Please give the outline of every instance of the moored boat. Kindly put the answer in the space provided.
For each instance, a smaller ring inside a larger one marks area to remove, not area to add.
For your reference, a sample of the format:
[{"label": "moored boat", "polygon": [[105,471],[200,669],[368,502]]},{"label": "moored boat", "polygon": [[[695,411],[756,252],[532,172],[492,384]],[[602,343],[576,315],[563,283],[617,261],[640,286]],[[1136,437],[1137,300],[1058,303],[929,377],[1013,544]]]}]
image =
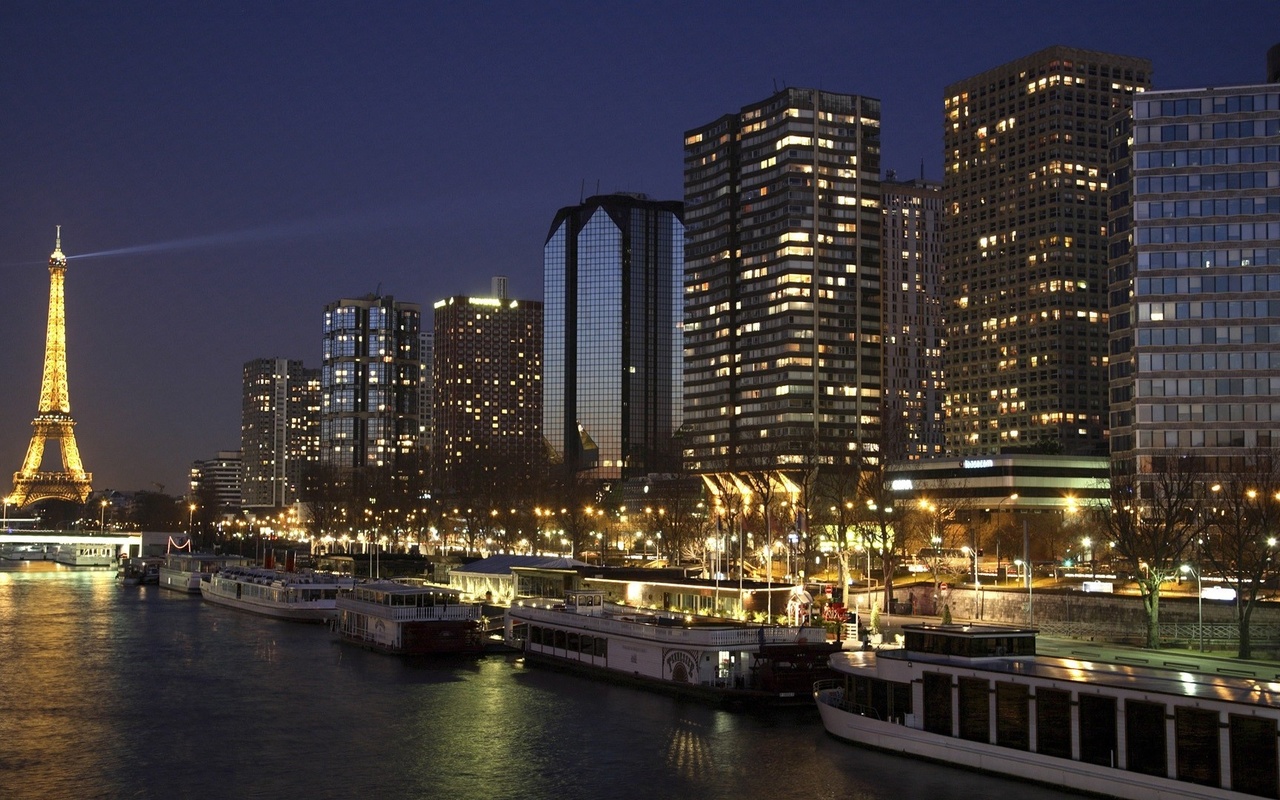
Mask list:
[{"label": "moored boat", "polygon": [[982,625],[906,625],[902,650],[837,653],[830,662],[839,677],[815,685],[814,696],[825,727],[830,734],[857,744],[1090,793],[1133,800],[1277,797],[1280,792],[1280,760],[1276,746],[1280,712],[1274,700],[1277,684],[1216,675],[1036,655],[1034,630]]},{"label": "moored boat", "polygon": [[304,622],[326,622],[338,616],[336,604],[338,593],[355,585],[353,577],[307,570],[295,572],[268,569],[231,566],[222,569],[201,582],[200,589],[203,599],[212,603],[280,619]]},{"label": "moored boat", "polygon": [[158,583],[163,588],[194,594],[200,593],[201,581],[224,567],[245,565],[249,562],[244,556],[181,552],[175,551],[167,554],[158,571]]},{"label": "moored boat", "polygon": [[51,555],[48,548],[43,545],[29,544],[31,545],[10,545],[0,550],[0,558],[12,561],[42,561],[48,559]]},{"label": "moored boat", "polygon": [[480,624],[481,605],[461,602],[461,591],[452,588],[418,582],[376,581],[357,585],[339,594],[337,601],[338,616],[335,622],[335,631],[342,640],[386,653],[406,655],[451,654],[480,654],[485,648]]},{"label": "moored boat", "polygon": [[129,586],[140,585],[156,585],[159,580],[159,567],[162,559],[155,557],[132,557],[122,561],[117,571],[117,580],[123,585]]},{"label": "moored boat", "polygon": [[726,703],[807,703],[814,680],[831,676],[826,661],[840,646],[826,641],[824,628],[813,626],[784,626],[752,624],[731,620],[672,614],[604,603],[601,590],[567,590],[563,600],[545,599],[518,602],[508,609],[504,636],[508,644],[522,651],[527,660],[563,666],[671,692]]},{"label": "moored boat", "polygon": [[79,567],[112,567],[117,565],[117,553],[118,549],[115,545],[94,543],[69,543],[60,545],[54,555],[53,560],[68,566]]}]

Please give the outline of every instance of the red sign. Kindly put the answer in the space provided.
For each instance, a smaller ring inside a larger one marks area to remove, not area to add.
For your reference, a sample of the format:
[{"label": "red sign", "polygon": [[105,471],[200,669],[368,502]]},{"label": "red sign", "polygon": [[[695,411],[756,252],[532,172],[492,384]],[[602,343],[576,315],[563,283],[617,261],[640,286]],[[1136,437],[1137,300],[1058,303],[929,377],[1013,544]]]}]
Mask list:
[{"label": "red sign", "polygon": [[948,583],[943,582],[939,586],[939,590],[942,592],[948,592],[950,587]]}]

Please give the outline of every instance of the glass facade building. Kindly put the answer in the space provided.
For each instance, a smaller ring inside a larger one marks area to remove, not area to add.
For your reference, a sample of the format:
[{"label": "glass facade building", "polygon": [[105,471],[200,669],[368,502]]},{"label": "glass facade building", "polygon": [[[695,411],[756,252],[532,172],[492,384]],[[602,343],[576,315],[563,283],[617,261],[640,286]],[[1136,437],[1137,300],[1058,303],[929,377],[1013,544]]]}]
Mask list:
[{"label": "glass facade building", "polygon": [[817,464],[859,465],[878,457],[881,399],[881,299],[880,102],[868,97],[790,88],[684,134],[685,226],[685,463],[702,475],[809,468]]},{"label": "glass facade building", "polygon": [[516,300],[505,297],[505,280],[495,280],[495,297],[454,296],[434,304],[434,345],[431,467],[433,487],[446,494],[475,492],[509,481],[529,480],[542,460],[542,353],[543,303]]},{"label": "glass facade building", "polygon": [[420,350],[420,309],[417,304],[396,302],[393,297],[369,295],[359,299],[343,299],[327,305],[324,312],[321,381],[322,398],[320,436],[322,462],[340,469],[393,466],[400,455],[417,455],[421,424],[419,412]]},{"label": "glass facade building", "polygon": [[1125,157],[1115,175],[1111,277],[1112,308],[1111,452],[1117,472],[1145,472],[1167,457],[1193,455],[1205,471],[1240,469],[1252,449],[1280,446],[1280,281],[1280,86],[1255,86],[1151,92],[1134,101],[1132,115],[1117,122],[1114,148]]},{"label": "glass facade building", "polygon": [[617,194],[592,197],[580,205],[559,210],[544,245],[544,346],[545,350],[543,432],[551,448],[569,469],[593,480],[618,480],[677,470],[680,458],[674,436],[681,426],[683,369],[682,310],[684,228],[680,201],[652,201],[643,195]]},{"label": "glass facade building", "polygon": [[302,361],[279,358],[262,358],[246,362],[243,368],[241,448],[243,467],[242,495],[245,507],[280,508],[298,502],[303,472],[307,465],[318,461],[321,398],[320,370],[304,368]]},{"label": "glass facade building", "polygon": [[940,456],[944,447],[943,428],[945,389],[943,367],[944,333],[941,307],[942,217],[941,185],[923,180],[903,182],[885,180],[882,185],[884,215],[883,252],[884,397],[883,450],[889,463]]},{"label": "glass facade building", "polygon": [[944,352],[947,386],[946,450],[949,454],[968,455],[1030,450],[1077,455],[1107,454],[1108,363],[1107,218],[1110,122],[1150,82],[1151,64],[1143,59],[1054,46],[946,87],[944,102],[944,256],[943,289],[947,347]]}]

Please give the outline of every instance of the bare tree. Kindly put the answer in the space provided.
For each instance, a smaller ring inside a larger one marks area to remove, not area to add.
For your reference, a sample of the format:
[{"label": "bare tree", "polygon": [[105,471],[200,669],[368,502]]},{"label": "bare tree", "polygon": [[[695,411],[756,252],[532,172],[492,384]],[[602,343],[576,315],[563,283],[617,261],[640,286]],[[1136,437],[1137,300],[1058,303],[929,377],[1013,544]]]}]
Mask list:
[{"label": "bare tree", "polygon": [[1264,584],[1280,575],[1280,566],[1273,558],[1277,542],[1277,529],[1280,525],[1280,452],[1268,448],[1255,451],[1239,462],[1239,470],[1219,475],[1210,489],[1208,516],[1210,526],[1200,538],[1195,568],[1202,578],[1203,564],[1207,562],[1236,593],[1236,621],[1239,635],[1237,656],[1243,659],[1251,658],[1250,620]]},{"label": "bare tree", "polygon": [[1095,504],[1089,510],[1096,529],[1104,532],[1119,558],[1129,566],[1137,582],[1146,615],[1146,647],[1159,647],[1159,605],[1161,585],[1179,576],[1180,559],[1204,528],[1204,517],[1199,512],[1200,500],[1206,488],[1194,458],[1184,455],[1157,458],[1149,471],[1113,474],[1110,486],[1110,504]]}]

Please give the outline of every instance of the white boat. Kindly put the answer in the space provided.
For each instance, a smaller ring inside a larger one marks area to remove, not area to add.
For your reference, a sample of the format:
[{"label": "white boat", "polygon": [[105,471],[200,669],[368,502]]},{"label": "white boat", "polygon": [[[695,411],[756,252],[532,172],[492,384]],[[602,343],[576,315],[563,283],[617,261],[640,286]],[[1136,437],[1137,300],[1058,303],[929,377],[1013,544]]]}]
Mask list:
[{"label": "white boat", "polygon": [[118,559],[118,546],[110,544],[86,543],[60,544],[54,556],[55,561],[72,567],[113,567],[117,565]]},{"label": "white boat", "polygon": [[481,626],[481,605],[461,602],[461,592],[453,588],[417,582],[376,581],[355,585],[351,590],[340,593],[337,600],[338,615],[334,629],[342,640],[383,652],[406,655],[457,654],[478,654],[484,650]]},{"label": "white boat", "polygon": [[0,551],[0,558],[12,561],[39,561],[46,560],[50,554],[45,545],[30,544],[32,545],[9,545]]},{"label": "white boat", "polygon": [[815,684],[814,696],[827,732],[856,744],[1099,795],[1138,800],[1241,799],[1245,794],[1276,798],[1280,792],[1277,740],[1280,684],[1217,675],[1035,655],[1035,630],[979,625],[904,625],[904,649],[840,653],[830,659],[838,679]]},{"label": "white boat", "polygon": [[830,676],[826,661],[840,645],[827,642],[823,627],[790,627],[744,623],[732,620],[665,613],[605,603],[602,590],[566,591],[564,599],[543,599],[517,602],[507,611],[505,627],[506,644],[523,651],[526,660],[548,663],[642,684],[648,687],[722,702],[808,703],[814,680]]},{"label": "white boat", "polygon": [[214,573],[199,586],[205,601],[235,609],[287,620],[306,622],[327,622],[337,617],[337,594],[356,585],[353,577],[321,572],[308,571],[289,572],[271,569],[231,566]]},{"label": "white boat", "polygon": [[203,553],[171,552],[165,556],[164,562],[159,569],[159,584],[162,588],[194,594],[200,593],[201,581],[224,567],[245,565],[249,562],[245,557],[232,555],[219,555]]}]

